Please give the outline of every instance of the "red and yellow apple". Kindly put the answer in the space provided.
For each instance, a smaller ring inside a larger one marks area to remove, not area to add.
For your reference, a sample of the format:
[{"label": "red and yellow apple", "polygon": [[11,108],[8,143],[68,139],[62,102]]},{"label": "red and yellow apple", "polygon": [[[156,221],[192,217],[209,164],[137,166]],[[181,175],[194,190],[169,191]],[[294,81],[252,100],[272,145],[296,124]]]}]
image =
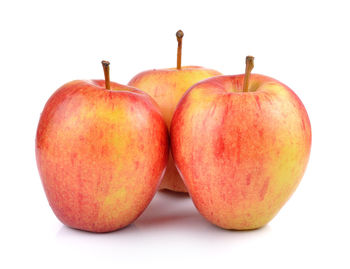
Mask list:
[{"label": "red and yellow apple", "polygon": [[[169,129],[170,127],[171,120],[177,104],[187,89],[196,83],[204,79],[215,76],[221,75],[222,74],[214,70],[196,66],[181,66],[181,53],[183,32],[179,30],[176,35],[178,40],[178,47],[177,68],[173,68],[145,71],[138,74],[127,84],[144,91],[150,95],[158,104],[167,125]],[[165,174],[160,186],[160,189],[167,189],[179,192],[187,192],[186,188],[174,164],[171,153],[169,159]]]},{"label": "red and yellow apple", "polygon": [[[168,158],[168,131],[157,105],[148,95],[134,88],[110,82],[108,73],[105,81],[99,80],[78,80],[67,83],[60,88],[50,97],[41,115],[36,136],[36,156],[38,168],[49,203],[57,217],[65,224],[70,227],[93,232],[107,232],[116,230],[126,226],[132,222],[140,215],[150,202],[156,192],[165,169]],[[104,62],[105,72],[108,67],[108,63]]]},{"label": "red and yellow apple", "polygon": [[306,168],[311,148],[311,130],[309,118],[303,104],[294,92],[281,82],[266,76],[250,73],[253,66],[253,57],[247,57],[246,75],[222,76],[208,79],[193,86],[186,94],[180,102],[173,117],[171,127],[171,144],[173,156],[177,167],[181,173],[190,195],[199,212],[213,224],[226,229],[247,230],[261,227],[268,223],[278,212],[296,189]]}]

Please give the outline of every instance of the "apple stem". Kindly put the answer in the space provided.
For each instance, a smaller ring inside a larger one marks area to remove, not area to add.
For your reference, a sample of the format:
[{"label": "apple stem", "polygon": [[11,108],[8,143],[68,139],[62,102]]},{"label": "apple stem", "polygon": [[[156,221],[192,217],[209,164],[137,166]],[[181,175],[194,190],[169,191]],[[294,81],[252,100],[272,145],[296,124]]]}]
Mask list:
[{"label": "apple stem", "polygon": [[249,85],[249,81],[252,69],[254,68],[254,57],[252,56],[247,56],[246,59],[246,66],[244,80],[243,88],[243,92],[248,92]]},{"label": "apple stem", "polygon": [[103,68],[104,72],[105,80],[105,85],[106,89],[110,90],[110,77],[109,68],[110,62],[103,60],[102,63]]},{"label": "apple stem", "polygon": [[180,30],[176,32],[177,41],[178,41],[177,58],[177,69],[180,70],[181,68],[181,64],[182,48],[182,39],[184,35],[183,31],[181,30]]}]

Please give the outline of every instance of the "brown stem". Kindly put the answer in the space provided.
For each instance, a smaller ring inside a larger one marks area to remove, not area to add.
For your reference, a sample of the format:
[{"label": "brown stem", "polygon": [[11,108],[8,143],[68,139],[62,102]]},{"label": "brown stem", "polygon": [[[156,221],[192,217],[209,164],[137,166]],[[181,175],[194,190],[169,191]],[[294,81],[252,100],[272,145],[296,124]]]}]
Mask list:
[{"label": "brown stem", "polygon": [[182,48],[182,39],[184,35],[183,31],[182,30],[178,30],[180,31],[177,31],[176,35],[178,43],[177,56],[177,69],[180,70],[181,68],[181,64]]},{"label": "brown stem", "polygon": [[254,57],[252,56],[247,56],[246,59],[246,66],[244,80],[243,88],[243,92],[248,92],[249,85],[249,81],[251,72],[254,67]]},{"label": "brown stem", "polygon": [[102,63],[103,68],[104,72],[105,80],[105,88],[109,90],[110,90],[110,79],[109,68],[110,62],[106,61],[103,60]]}]

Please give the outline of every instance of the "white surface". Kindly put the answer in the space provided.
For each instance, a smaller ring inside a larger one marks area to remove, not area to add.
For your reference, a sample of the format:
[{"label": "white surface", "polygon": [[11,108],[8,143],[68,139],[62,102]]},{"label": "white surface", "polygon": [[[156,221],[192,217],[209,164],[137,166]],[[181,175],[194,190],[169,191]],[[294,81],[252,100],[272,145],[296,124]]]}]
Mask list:
[{"label": "white surface", "polygon": [[[0,23],[1,27],[0,58],[1,93],[0,104],[1,125],[0,140],[1,163],[0,190],[1,221],[0,226],[1,268],[121,268],[137,267],[168,268],[305,268],[349,268],[350,215],[349,130],[350,105],[349,66],[349,19],[347,1],[218,1],[63,1],[0,1]],[[312,125],[313,135],[312,153],[307,171],[296,193],[271,223],[263,229],[249,232],[224,231],[211,225],[198,214],[189,198],[167,193],[159,193],[144,213],[133,225],[114,233],[100,235],[76,231],[65,227],[56,219],[48,205],[37,171],[34,154],[34,137],[39,116],[47,99],[62,84],[74,79],[103,78],[101,59],[111,60],[111,80],[126,84],[137,72],[152,68],[174,67],[176,63],[176,43],[175,32],[179,29],[184,30],[183,65],[201,65],[219,70],[225,74],[243,73],[245,56],[249,54],[256,56],[254,72],[271,76],[290,86],[299,96],[308,110]]]}]

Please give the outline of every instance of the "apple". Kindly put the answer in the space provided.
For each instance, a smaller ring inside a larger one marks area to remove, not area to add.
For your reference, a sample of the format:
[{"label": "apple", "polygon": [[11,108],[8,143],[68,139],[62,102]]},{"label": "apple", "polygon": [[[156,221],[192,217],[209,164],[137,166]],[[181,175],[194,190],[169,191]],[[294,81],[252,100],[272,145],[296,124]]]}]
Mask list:
[{"label": "apple", "polygon": [[311,147],[311,130],[309,118],[304,106],[295,93],[285,85],[275,79],[259,74],[250,74],[253,67],[253,57],[247,57],[246,75],[220,76],[200,82],[189,89],[178,105],[171,124],[171,148],[176,165],[182,175],[192,200],[201,214],[212,223],[225,229],[246,230],[259,228],[268,223],[278,212],[290,197],[297,187],[307,166]]},{"label": "apple", "polygon": [[168,131],[157,105],[148,95],[132,87],[118,84],[109,81],[109,62],[103,61],[105,80],[75,80],[64,85],[55,92],[47,102],[41,115],[36,134],[36,159],[43,186],[51,208],[60,221],[69,227],[92,232],[110,232],[126,226],[134,221],[149,204],[158,188],[162,176],[165,170],[169,154]]},{"label": "apple", "polygon": [[[181,58],[183,33],[180,29],[176,34],[178,43],[177,58],[177,68],[157,69],[141,72],[132,78],[128,85],[142,90],[149,94],[158,104],[167,125],[169,129],[170,127],[171,120],[177,104],[187,89],[196,83],[204,79],[222,74],[217,71],[197,66],[181,66]],[[187,192],[186,188],[174,164],[171,154],[170,155],[166,171],[160,186],[160,189],[167,189],[179,192]]]}]

